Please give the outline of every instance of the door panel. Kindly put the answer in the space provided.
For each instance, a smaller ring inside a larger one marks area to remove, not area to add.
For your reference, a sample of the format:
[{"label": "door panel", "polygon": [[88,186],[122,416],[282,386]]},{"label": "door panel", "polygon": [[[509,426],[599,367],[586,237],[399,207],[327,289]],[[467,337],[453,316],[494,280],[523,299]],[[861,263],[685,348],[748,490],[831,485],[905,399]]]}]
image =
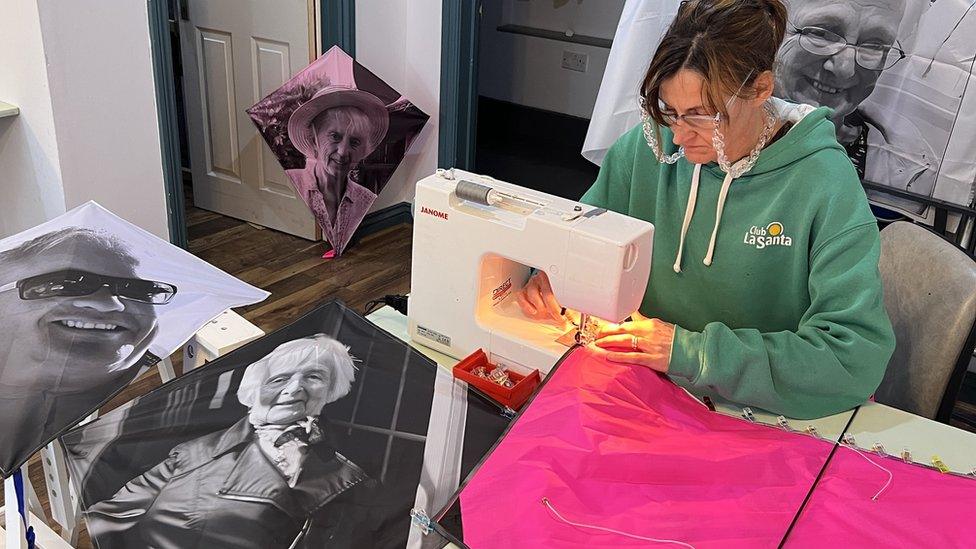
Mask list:
[{"label": "door panel", "polygon": [[[252,55],[253,72],[256,76],[255,80],[256,96],[263,98],[275,90],[291,76],[289,63],[290,55],[290,49],[288,43],[256,38],[253,42]],[[261,151],[258,161],[258,172],[261,189],[270,192],[278,193],[286,196],[294,196],[293,188],[274,155],[268,147],[261,147]]]},{"label": "door panel", "polygon": [[265,144],[244,110],[274,90],[307,65],[313,58],[309,33],[310,0],[189,0],[188,21],[181,22],[181,40],[184,68],[184,89],[195,206],[310,239],[320,239],[320,233],[308,208],[297,195],[277,160]]}]

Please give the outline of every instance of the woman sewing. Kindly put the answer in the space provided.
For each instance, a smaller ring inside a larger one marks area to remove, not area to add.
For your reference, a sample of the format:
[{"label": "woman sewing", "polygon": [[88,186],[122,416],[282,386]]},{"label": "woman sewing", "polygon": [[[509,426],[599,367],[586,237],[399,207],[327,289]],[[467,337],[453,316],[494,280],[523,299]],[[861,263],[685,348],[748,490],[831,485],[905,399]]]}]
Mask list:
[{"label": "woman sewing", "polygon": [[[597,179],[581,201],[652,222],[655,230],[651,275],[640,312],[624,323],[602,326],[592,349],[607,360],[653,368],[700,394],[710,394],[796,418],[819,417],[849,409],[865,401],[879,385],[894,347],[894,336],[883,303],[878,265],[880,242],[877,226],[851,161],[837,141],[829,109],[788,103],[773,97],[775,56],[787,26],[787,12],[781,0],[693,0],[683,3],[653,57],[639,92],[643,122],[622,136],[609,151]],[[546,275],[541,272],[532,277],[519,297],[523,312],[537,319],[562,319]]]}]

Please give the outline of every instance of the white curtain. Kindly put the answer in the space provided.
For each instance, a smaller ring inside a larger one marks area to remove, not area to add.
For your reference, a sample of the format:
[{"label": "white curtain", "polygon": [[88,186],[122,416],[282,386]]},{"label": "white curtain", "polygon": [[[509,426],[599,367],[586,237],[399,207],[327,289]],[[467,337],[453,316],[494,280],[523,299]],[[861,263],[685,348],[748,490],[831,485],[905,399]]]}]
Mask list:
[{"label": "white curtain", "polygon": [[638,123],[639,117],[637,100],[639,87],[652,55],[668,26],[675,16],[679,4],[679,0],[627,0],[617,27],[608,62],[591,118],[582,152],[583,157],[600,166],[607,151],[617,138]]}]

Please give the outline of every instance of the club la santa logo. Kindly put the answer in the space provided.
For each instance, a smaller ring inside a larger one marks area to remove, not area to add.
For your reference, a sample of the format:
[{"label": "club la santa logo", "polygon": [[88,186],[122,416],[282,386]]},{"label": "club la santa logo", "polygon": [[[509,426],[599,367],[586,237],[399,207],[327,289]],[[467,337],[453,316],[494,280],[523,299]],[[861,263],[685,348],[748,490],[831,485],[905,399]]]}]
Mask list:
[{"label": "club la santa logo", "polygon": [[757,249],[763,249],[770,246],[779,246],[792,247],[792,237],[785,235],[785,229],[782,223],[778,222],[772,222],[765,226],[752,226],[746,233],[744,237],[743,243],[749,246],[753,246]]}]

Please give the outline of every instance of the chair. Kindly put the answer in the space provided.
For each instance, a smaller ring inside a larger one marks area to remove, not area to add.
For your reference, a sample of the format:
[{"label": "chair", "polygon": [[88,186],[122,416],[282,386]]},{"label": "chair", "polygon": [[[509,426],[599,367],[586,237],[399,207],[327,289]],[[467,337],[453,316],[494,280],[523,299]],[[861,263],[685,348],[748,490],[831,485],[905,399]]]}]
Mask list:
[{"label": "chair", "polygon": [[881,230],[881,253],[879,266],[884,287],[884,302],[896,335],[896,347],[883,380],[875,395],[876,401],[925,417],[947,423],[976,344],[976,261],[962,250],[924,227],[907,222],[895,222]]}]

